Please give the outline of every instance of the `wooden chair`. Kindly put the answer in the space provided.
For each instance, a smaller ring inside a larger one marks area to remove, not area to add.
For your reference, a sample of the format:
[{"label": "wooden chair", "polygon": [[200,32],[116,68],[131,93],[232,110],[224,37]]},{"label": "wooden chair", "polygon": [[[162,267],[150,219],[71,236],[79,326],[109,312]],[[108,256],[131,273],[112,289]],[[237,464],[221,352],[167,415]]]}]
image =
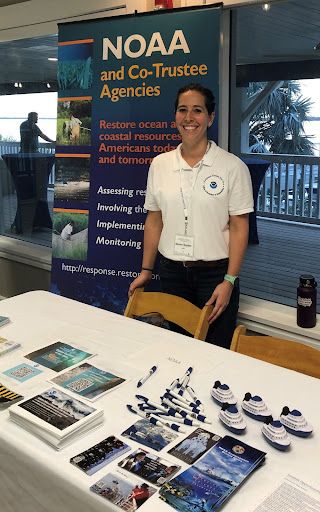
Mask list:
[{"label": "wooden chair", "polygon": [[143,288],[137,288],[129,300],[125,309],[124,316],[131,318],[149,313],[156,312],[162,314],[165,319],[176,324],[181,327],[189,333],[196,339],[205,340],[209,326],[208,322],[208,318],[212,310],[212,306],[205,306],[201,309],[184,299],[177,296],[159,292],[144,292]]},{"label": "wooden chair", "polygon": [[240,325],[235,329],[231,344],[230,350],[283,367],[318,378],[320,378],[320,351],[307,345],[300,343],[270,336],[253,336],[246,335],[246,326]]}]

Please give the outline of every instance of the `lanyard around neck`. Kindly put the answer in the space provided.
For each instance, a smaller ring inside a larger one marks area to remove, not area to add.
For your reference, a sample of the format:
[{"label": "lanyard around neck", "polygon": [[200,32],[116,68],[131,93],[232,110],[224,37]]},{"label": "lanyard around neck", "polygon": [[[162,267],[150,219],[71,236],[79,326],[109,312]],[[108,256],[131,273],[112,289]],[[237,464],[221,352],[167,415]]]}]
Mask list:
[{"label": "lanyard around neck", "polygon": [[[184,235],[188,235],[187,234],[189,219],[189,214],[188,210],[187,205],[183,191],[182,182],[182,177],[183,167],[181,159],[182,159],[181,150],[179,153],[179,170],[180,192],[183,206],[184,218]],[[211,142],[209,140],[208,143],[206,151],[197,169],[197,173],[193,180],[192,187],[191,185],[190,201],[192,196],[196,182],[198,176],[202,168],[204,160],[205,155],[207,154],[211,146]]]}]

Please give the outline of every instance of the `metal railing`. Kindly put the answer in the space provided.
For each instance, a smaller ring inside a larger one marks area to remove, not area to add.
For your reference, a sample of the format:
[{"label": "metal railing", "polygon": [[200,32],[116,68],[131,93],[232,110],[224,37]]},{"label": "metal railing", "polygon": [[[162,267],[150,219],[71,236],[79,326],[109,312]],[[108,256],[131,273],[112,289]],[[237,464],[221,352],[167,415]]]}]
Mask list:
[{"label": "metal railing", "polygon": [[257,204],[257,214],[261,216],[291,220],[299,222],[304,222],[320,224],[320,198],[319,177],[320,157],[297,155],[253,154],[247,154],[243,157],[253,158],[270,162],[259,190]]}]

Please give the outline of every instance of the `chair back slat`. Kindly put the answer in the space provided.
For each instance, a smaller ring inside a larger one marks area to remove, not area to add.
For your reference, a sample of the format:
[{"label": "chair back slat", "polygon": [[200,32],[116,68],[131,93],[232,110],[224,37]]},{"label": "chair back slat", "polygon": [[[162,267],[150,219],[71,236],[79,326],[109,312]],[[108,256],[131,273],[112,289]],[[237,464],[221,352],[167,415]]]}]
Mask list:
[{"label": "chair back slat", "polygon": [[230,349],[240,353],[260,360],[296,371],[313,377],[320,378],[320,350],[298,342],[270,336],[265,336],[245,335],[246,330],[244,326],[238,326],[235,331],[232,341]]},{"label": "chair back slat", "polygon": [[165,319],[176,324],[194,336],[194,338],[204,340],[206,336],[209,327],[208,318],[212,310],[212,306],[205,306],[202,310],[183,298],[173,295],[160,292],[144,292],[142,288],[137,288],[129,300],[123,315],[131,318],[149,313],[161,313]]}]

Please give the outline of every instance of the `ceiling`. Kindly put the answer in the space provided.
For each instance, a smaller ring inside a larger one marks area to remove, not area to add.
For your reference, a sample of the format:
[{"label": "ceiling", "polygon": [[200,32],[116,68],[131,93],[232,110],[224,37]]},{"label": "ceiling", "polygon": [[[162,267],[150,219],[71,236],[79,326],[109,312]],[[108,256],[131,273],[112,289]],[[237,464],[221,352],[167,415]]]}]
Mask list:
[{"label": "ceiling", "polygon": [[264,11],[262,5],[250,6],[235,9],[238,25],[236,59],[238,64],[247,64],[299,60],[320,59],[320,50],[315,52],[314,48],[320,41],[320,0],[283,0],[270,5],[269,11]]},{"label": "ceiling", "polygon": [[[237,64],[250,64],[271,62],[320,59],[320,52],[313,49],[320,41],[320,0],[283,0],[271,4],[269,11],[264,11],[261,4],[242,7],[232,9],[237,19],[236,58]],[[56,82],[57,62],[48,61],[48,57],[57,57],[57,34],[48,36],[0,43],[0,94],[7,94],[11,92],[4,92],[4,84],[12,89],[14,82],[34,84],[38,83]],[[20,3],[22,0],[0,0],[0,7],[13,3]],[[27,88],[21,88],[18,92],[16,88],[12,93],[25,92]]]}]

